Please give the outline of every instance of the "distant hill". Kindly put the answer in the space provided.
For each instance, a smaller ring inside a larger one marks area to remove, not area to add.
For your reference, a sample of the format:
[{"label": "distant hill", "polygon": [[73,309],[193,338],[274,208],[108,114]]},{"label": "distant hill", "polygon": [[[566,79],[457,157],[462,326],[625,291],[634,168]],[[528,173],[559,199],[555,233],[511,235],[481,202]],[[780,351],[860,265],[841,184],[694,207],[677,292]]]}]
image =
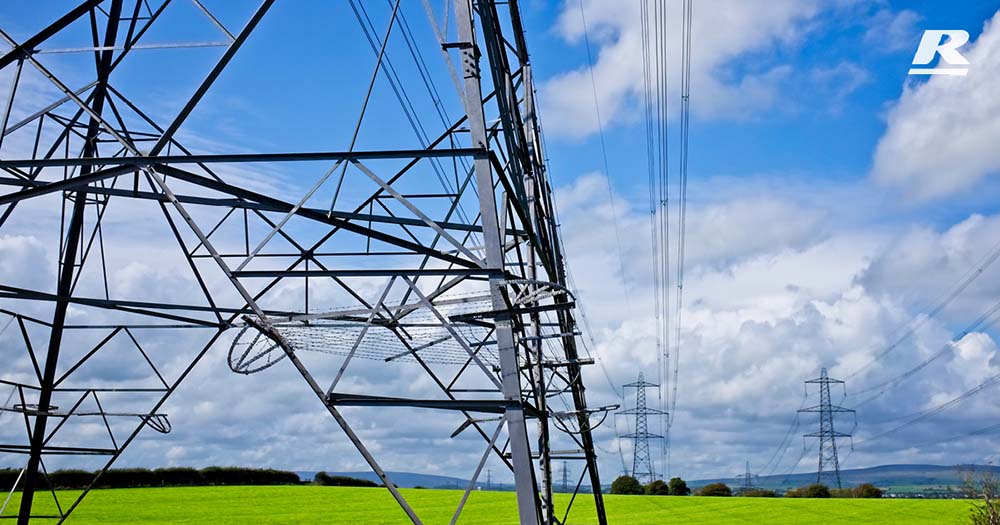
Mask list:
[{"label": "distant hill", "polygon": [[[989,469],[1000,475],[1000,467],[979,465],[949,466],[914,464],[897,464],[858,469],[841,470],[841,477],[843,486],[853,486],[863,483],[868,483],[897,492],[908,492],[956,488],[962,484],[959,468]],[[761,476],[756,481],[756,485],[769,489],[784,489],[806,485],[815,482],[817,475],[813,472],[782,475]],[[691,487],[698,487],[715,482],[722,482],[734,486],[739,484],[735,477],[729,478],[693,480],[688,482]]]},{"label": "distant hill", "polygon": [[[953,466],[914,464],[897,464],[858,469],[841,470],[842,486],[854,486],[864,483],[870,483],[884,489],[899,493],[932,491],[958,487],[962,484],[959,468],[990,469],[1000,477],[1000,467],[979,465]],[[468,480],[455,477],[404,472],[387,472],[391,479],[402,488],[414,487],[462,489],[467,488]],[[780,490],[807,485],[815,481],[815,473],[806,472],[787,475],[762,476],[755,481],[757,487]],[[716,482],[723,482],[735,488],[740,482],[734,477],[726,478],[688,480],[688,486],[695,488]],[[370,472],[327,472],[332,475],[349,476],[381,483],[376,474]],[[503,491],[513,490],[512,484],[493,483],[490,489]],[[312,480],[316,471],[296,472],[303,481]],[[486,489],[485,479],[480,479],[477,485],[480,489]]]},{"label": "distant hill", "polygon": [[[422,474],[406,472],[386,472],[391,480],[401,488],[412,488],[418,486],[426,488],[444,488],[463,489],[467,488],[468,480],[455,477]],[[382,482],[374,472],[327,472],[332,475],[346,476],[373,481],[380,484]],[[302,480],[312,480],[317,472],[297,472]],[[494,490],[511,490],[511,486],[505,484],[493,483],[490,488]],[[476,485],[486,489],[485,474]]]}]

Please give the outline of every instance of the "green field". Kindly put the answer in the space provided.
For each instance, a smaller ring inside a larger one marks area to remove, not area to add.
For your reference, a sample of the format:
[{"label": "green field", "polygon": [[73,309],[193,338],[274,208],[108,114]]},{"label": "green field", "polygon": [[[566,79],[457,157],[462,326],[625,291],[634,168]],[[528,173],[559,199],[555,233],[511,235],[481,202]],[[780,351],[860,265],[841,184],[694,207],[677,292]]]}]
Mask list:
[{"label": "green field", "polygon": [[[141,523],[146,524],[172,523],[255,524],[326,523],[372,524],[409,523],[385,489],[305,486],[269,486],[265,487],[199,487],[97,490],[90,494],[68,522],[75,524]],[[632,525],[669,523],[702,524],[758,523],[804,524],[958,524],[967,521],[969,502],[953,500],[883,500],[677,497],[649,496],[606,496],[610,523]],[[504,524],[517,522],[514,495],[506,492],[477,492],[472,494],[460,524]],[[403,494],[427,524],[448,523],[462,491],[404,489]],[[569,523],[591,523],[592,499],[584,495],[575,504]],[[52,498],[39,494],[35,508],[52,506]],[[19,497],[15,495],[3,516],[13,515]],[[76,492],[59,492],[61,503],[70,500]],[[562,497],[558,503],[563,509],[569,497]]]}]

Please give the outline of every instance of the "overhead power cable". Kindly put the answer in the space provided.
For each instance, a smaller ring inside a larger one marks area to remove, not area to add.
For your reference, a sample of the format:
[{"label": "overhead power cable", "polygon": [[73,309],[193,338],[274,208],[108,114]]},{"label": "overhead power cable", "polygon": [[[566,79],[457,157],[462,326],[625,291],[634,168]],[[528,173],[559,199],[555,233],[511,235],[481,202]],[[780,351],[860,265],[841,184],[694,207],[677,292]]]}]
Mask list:
[{"label": "overhead power cable", "polygon": [[[350,0],[349,4],[361,28],[372,51],[377,57],[382,56],[383,67],[382,71],[401,108],[422,148],[428,147],[431,140],[406,88],[407,83],[402,80],[392,60],[388,48],[383,52],[378,40],[375,26],[364,4],[355,0]],[[433,77],[430,72],[409,26],[403,9],[398,9],[397,17],[402,36],[413,62],[421,76],[426,91],[435,108],[441,124],[446,128],[450,126],[450,121]],[[456,179],[454,188],[448,180],[440,160],[435,158],[429,161],[444,191],[450,194],[457,194],[460,186]],[[458,201],[456,212],[461,219],[467,223],[471,223],[462,203]],[[466,158],[459,161],[466,171],[470,169]],[[395,8],[393,0],[385,0],[389,8]],[[471,238],[478,243],[479,235],[473,231]]]},{"label": "overhead power cable", "polygon": [[[381,43],[379,52],[374,69],[371,75],[361,109],[356,122],[348,150],[349,152],[353,152],[358,137],[379,72],[382,66],[383,60],[391,32],[395,24],[396,16],[399,9],[400,1],[396,0],[389,21],[384,37]],[[330,208],[329,215],[333,213],[339,196],[346,173],[348,163],[345,162],[342,169],[335,189]]]},{"label": "overhead power cable", "polygon": [[906,330],[890,344],[877,352],[874,358],[853,372],[847,375],[847,379],[857,376],[877,362],[884,358],[928,322],[939,314],[949,305],[995,262],[1000,256],[1000,243],[997,243],[977,265],[970,269],[952,290],[941,298],[927,314],[903,326]]},{"label": "overhead power cable", "polygon": [[588,68],[594,101],[595,117],[597,121],[599,140],[610,207],[617,245],[618,259],[626,301],[626,306],[631,314],[632,309],[631,302],[630,285],[624,261],[623,248],[617,212],[614,199],[614,194],[611,180],[612,176],[609,165],[604,129],[594,71],[594,62],[591,47],[584,0],[579,0],[578,4],[581,16],[585,44],[588,62]]},{"label": "overhead power cable", "polygon": [[693,0],[685,0],[683,4],[682,19],[683,26],[682,33],[681,90],[679,165],[679,197],[677,253],[675,320],[674,324],[675,336],[672,351],[672,371],[669,415],[666,435],[667,451],[667,464],[670,465],[670,453],[671,431],[676,416],[677,396],[679,380],[679,360],[681,348],[681,325],[682,321],[685,251],[689,136],[691,72],[692,24]]},{"label": "overhead power cable", "polygon": [[[594,358],[611,389],[619,399],[624,399],[624,393],[618,389],[611,377],[604,359],[594,336],[594,331],[587,314],[588,306],[575,279],[569,259],[564,257],[563,261],[566,271],[567,281],[574,294],[580,315],[581,329],[585,337],[581,338],[585,350]],[[539,127],[539,136],[543,138],[541,142],[542,156],[548,173],[556,173],[549,167],[549,158],[542,128],[540,123],[536,123]],[[557,226],[562,224],[557,199],[552,199],[553,218]],[[563,237],[559,235],[558,240],[560,249],[563,254],[567,253]],[[539,95],[535,93],[536,101]]]},{"label": "overhead power cable", "polygon": [[783,485],[789,482],[789,477],[793,475],[796,467],[801,463],[802,459],[811,452],[817,441],[807,447],[803,446],[800,456],[796,459],[787,472],[783,476],[781,484]]},{"label": "overhead power cable", "polygon": [[917,446],[923,448],[924,447],[931,446],[943,443],[948,443],[959,442],[966,438],[991,434],[1000,431],[1000,423],[996,423],[972,431],[956,435],[943,439],[932,441]]},{"label": "overhead power cable", "polygon": [[[640,0],[640,20],[642,48],[644,105],[650,232],[653,275],[653,296],[656,331],[657,382],[660,386],[657,391],[660,412],[658,420],[661,434],[666,435],[668,408],[669,328],[670,318],[669,289],[670,274],[669,211],[669,172],[668,168],[669,150],[667,108],[667,80],[665,72],[667,42],[666,38],[665,5],[664,0],[655,0],[651,12],[648,0]],[[661,450],[662,459],[666,465],[667,450],[665,442]]]},{"label": "overhead power cable", "polygon": [[986,330],[1000,321],[1000,316],[994,317],[1000,310],[1000,300],[990,308],[942,347],[942,348],[914,367],[893,378],[868,388],[860,390],[856,394],[876,393],[857,403],[854,409],[875,400],[925,368],[948,353],[967,335],[976,331]]},{"label": "overhead power cable", "polygon": [[795,412],[795,416],[788,428],[781,442],[766,464],[759,471],[764,472],[773,464],[772,473],[777,467],[791,442],[790,438],[800,424],[799,415],[799,410],[805,407],[808,397],[808,391],[803,396],[800,406]]},{"label": "overhead power cable", "polygon": [[951,408],[974,396],[999,384],[1000,384],[1000,374],[991,376],[975,387],[948,401],[914,415],[911,419],[889,430],[883,432],[859,442],[856,444],[868,443],[889,436],[903,429],[925,420],[931,417]]}]

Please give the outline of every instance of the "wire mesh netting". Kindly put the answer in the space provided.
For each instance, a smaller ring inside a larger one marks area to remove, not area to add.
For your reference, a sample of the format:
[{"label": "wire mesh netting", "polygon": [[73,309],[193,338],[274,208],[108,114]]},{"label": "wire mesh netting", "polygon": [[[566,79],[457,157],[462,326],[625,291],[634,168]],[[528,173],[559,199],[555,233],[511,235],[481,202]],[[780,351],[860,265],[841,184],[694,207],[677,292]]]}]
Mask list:
[{"label": "wire mesh netting", "polygon": [[[425,363],[464,365],[471,359],[471,354],[488,366],[499,366],[495,340],[491,338],[492,330],[486,327],[449,319],[455,316],[490,312],[492,304],[489,296],[480,294],[446,295],[436,299],[432,309],[421,303],[380,307],[369,323],[370,309],[344,308],[288,320],[271,320],[270,326],[295,351],[306,351],[345,356],[352,353],[354,357],[387,362],[413,362],[418,358]],[[277,341],[248,325],[236,337],[230,349],[229,362],[232,369],[240,373],[253,373],[270,367],[285,356]]]}]

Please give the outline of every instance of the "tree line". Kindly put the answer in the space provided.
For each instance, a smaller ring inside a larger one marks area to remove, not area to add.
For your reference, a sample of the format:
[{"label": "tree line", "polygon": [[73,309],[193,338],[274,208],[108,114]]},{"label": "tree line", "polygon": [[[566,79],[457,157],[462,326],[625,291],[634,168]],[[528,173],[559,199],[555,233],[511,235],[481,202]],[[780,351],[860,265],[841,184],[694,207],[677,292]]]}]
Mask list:
[{"label": "tree line", "polygon": [[[699,496],[726,497],[735,495],[745,497],[776,497],[780,494],[773,490],[756,488],[735,491],[724,483],[712,483],[704,486],[694,491],[688,488],[686,483],[682,478],[674,477],[668,483],[661,480],[655,480],[645,485],[641,484],[637,479],[631,476],[623,475],[615,479],[611,486],[611,494],[636,495],[662,495],[685,496],[692,494]],[[865,483],[851,488],[833,489],[821,484],[814,484],[803,487],[790,489],[784,493],[784,497],[801,498],[881,498],[883,494],[882,490],[869,483]]]},{"label": "tree line", "polygon": [[[187,468],[183,467],[151,469],[138,468],[112,469],[105,472],[94,484],[94,488],[130,488],[176,486],[251,485],[293,485],[303,483],[295,472],[271,469],[213,466],[201,469]],[[39,482],[44,489],[82,489],[88,487],[97,472],[73,469],[64,469],[51,472],[46,476],[42,476]],[[13,487],[20,473],[20,469],[0,469],[0,487]]]}]

